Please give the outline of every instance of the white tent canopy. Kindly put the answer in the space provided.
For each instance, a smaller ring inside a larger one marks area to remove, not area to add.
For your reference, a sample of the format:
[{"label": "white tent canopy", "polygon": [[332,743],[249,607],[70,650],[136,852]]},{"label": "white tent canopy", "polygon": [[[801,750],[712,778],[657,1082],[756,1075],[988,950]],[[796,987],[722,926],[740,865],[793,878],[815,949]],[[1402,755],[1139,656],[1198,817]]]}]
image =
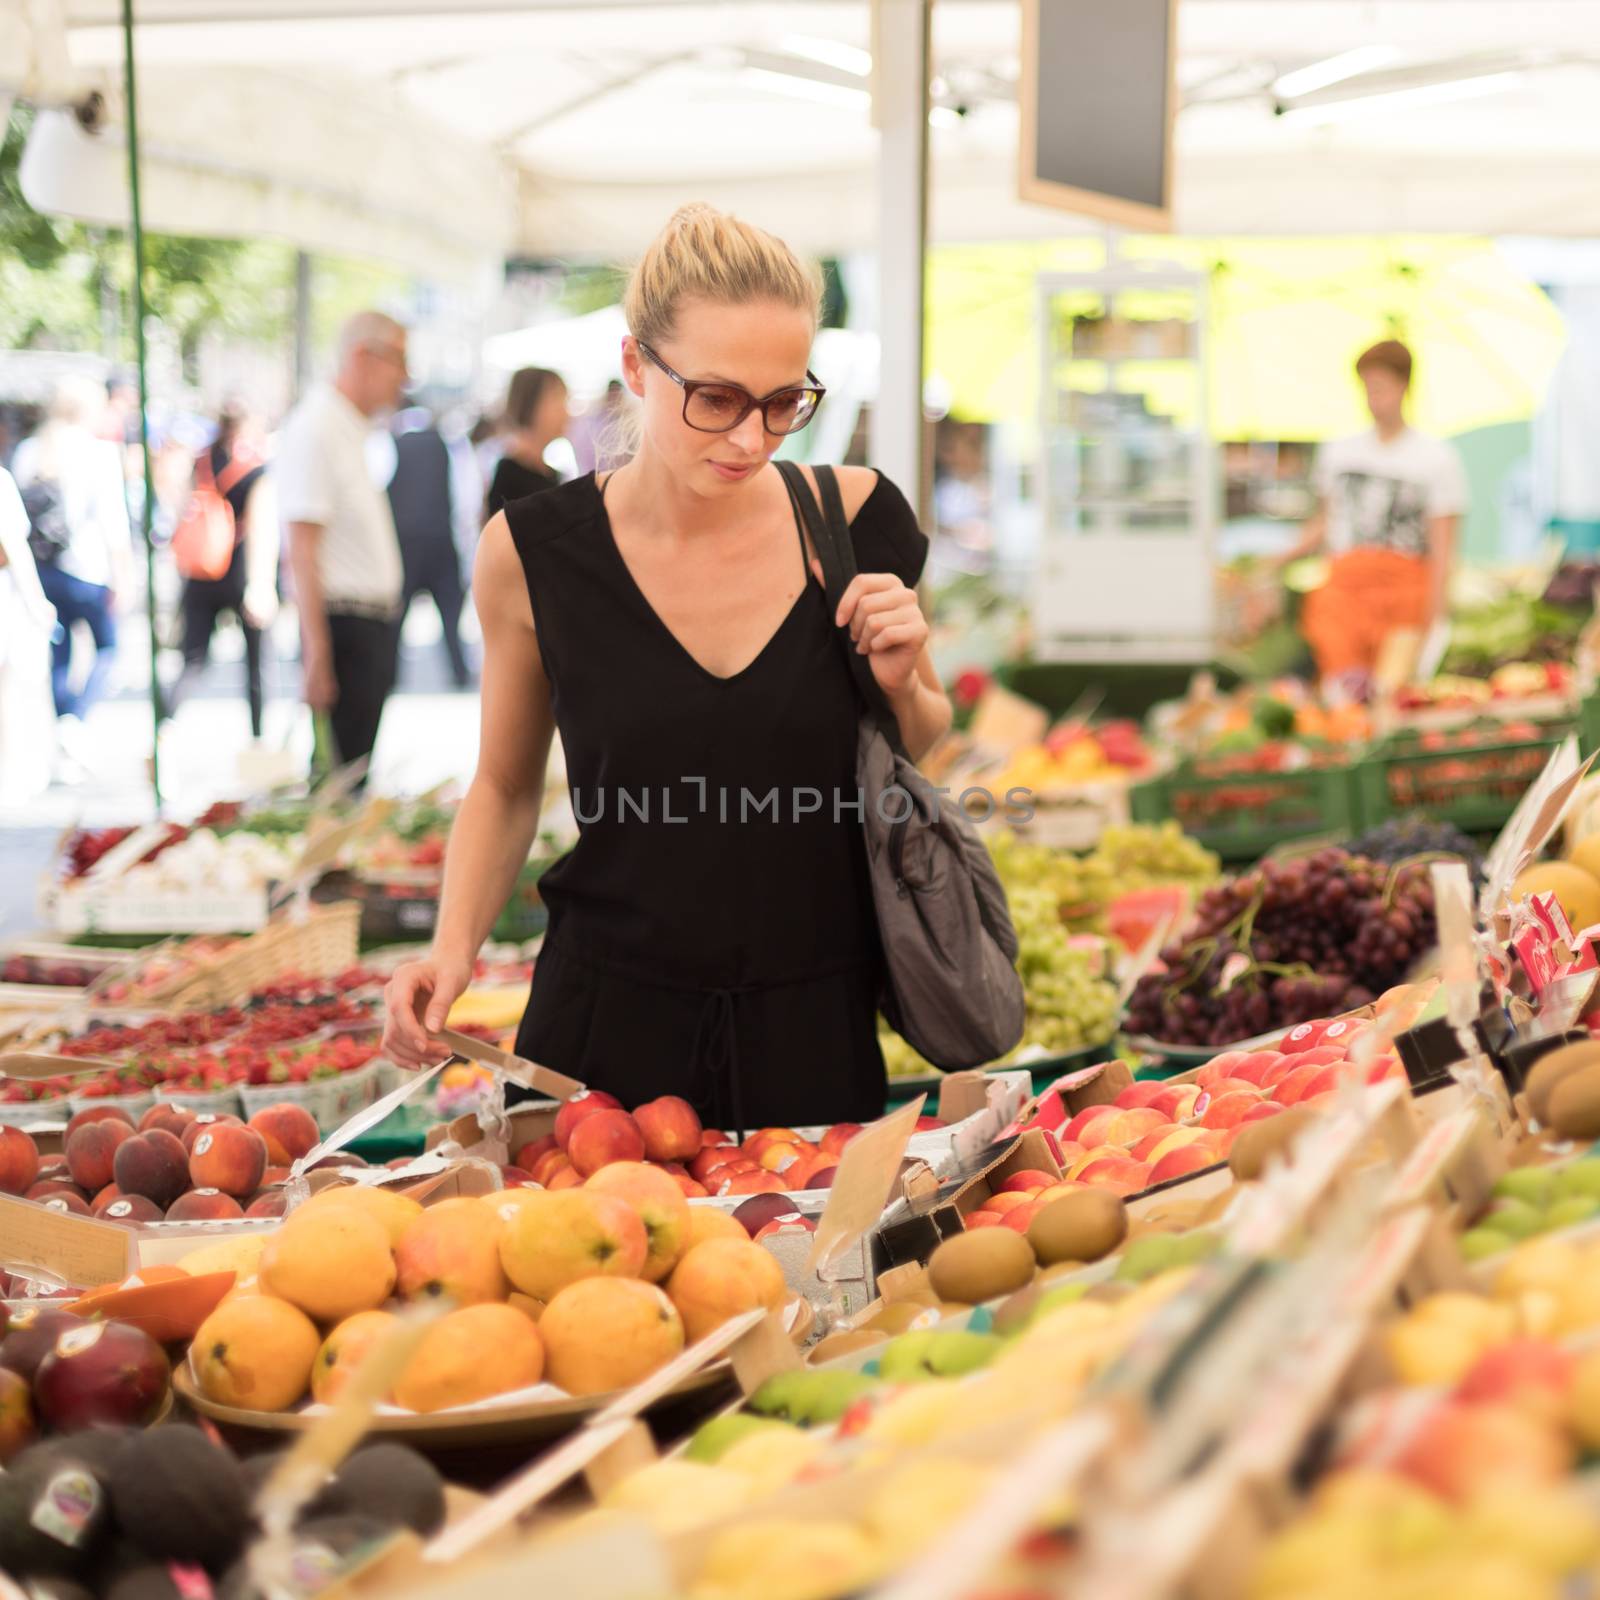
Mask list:
[{"label": "white tent canopy", "polygon": [[[151,226],[171,230],[277,233],[312,247],[397,258],[431,272],[492,260],[503,253],[626,255],[684,198],[708,198],[775,227],[806,250],[840,253],[873,245],[876,143],[868,92],[869,0],[582,0],[139,0],[137,15]],[[1600,234],[1599,119],[1600,4],[1595,0],[1295,0],[1182,0],[1176,213],[1182,230],[1196,233],[1417,232]],[[935,12],[936,121],[932,165],[932,233],[936,241],[1059,235],[1074,219],[1014,200],[1018,10],[1015,0],[941,0]],[[60,106],[98,89],[107,99],[104,129],[91,137],[46,121],[28,165],[29,194],[50,208],[116,220],[121,54],[117,0],[0,0],[0,96],[17,90]],[[1359,49],[1368,52],[1363,73],[1308,96],[1296,116],[1275,116],[1273,85],[1287,72]]]}]

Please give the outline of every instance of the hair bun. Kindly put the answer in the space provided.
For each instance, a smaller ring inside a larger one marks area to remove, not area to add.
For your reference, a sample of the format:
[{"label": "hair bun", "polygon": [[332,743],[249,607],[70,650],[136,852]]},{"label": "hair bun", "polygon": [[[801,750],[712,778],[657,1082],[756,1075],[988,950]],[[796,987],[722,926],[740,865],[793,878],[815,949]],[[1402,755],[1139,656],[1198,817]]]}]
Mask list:
[{"label": "hair bun", "polygon": [[668,228],[679,229],[703,220],[721,220],[722,214],[714,207],[705,201],[688,202],[676,209],[669,220]]}]

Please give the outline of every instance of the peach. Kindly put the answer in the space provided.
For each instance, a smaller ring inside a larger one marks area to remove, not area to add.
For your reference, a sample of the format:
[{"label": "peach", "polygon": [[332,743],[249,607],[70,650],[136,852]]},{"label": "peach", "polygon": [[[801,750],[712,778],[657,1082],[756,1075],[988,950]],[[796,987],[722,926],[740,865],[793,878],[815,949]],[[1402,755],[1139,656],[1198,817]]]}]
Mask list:
[{"label": "peach", "polygon": [[189,1163],[190,1179],[196,1187],[211,1187],[233,1196],[248,1196],[259,1188],[267,1165],[268,1147],[265,1138],[257,1131],[246,1126],[223,1125],[202,1133],[191,1148]]},{"label": "peach", "polygon": [[711,1128],[703,1128],[701,1136],[701,1149],[730,1145],[733,1143],[728,1134],[722,1130]]},{"label": "peach", "polygon": [[1405,1080],[1407,1076],[1403,1065],[1395,1055],[1391,1053],[1379,1057],[1369,1064],[1364,1081],[1369,1085],[1392,1079]]},{"label": "peach", "polygon": [[310,1382],[312,1399],[331,1406],[338,1400],[371,1350],[398,1324],[392,1313],[380,1309],[355,1313],[335,1326],[320,1346],[313,1367]]},{"label": "peach", "polygon": [[1166,1084],[1161,1080],[1141,1080],[1131,1084],[1118,1094],[1114,1103],[1120,1110],[1143,1108],[1151,1105],[1152,1101],[1164,1091]]},{"label": "peach", "polygon": [[1245,1093],[1260,1097],[1259,1086],[1248,1080],[1233,1078],[1220,1080],[1212,1085],[1209,1090],[1213,1102],[1227,1094],[1238,1093]]},{"label": "peach", "polygon": [[429,1207],[411,1221],[394,1247],[397,1291],[404,1300],[447,1298],[459,1306],[503,1300],[510,1287],[501,1264],[499,1252],[499,1221],[474,1198],[456,1198]]},{"label": "peach", "polygon": [[1198,1139],[1202,1130],[1190,1127],[1170,1126],[1151,1133],[1134,1145],[1130,1153],[1133,1159],[1149,1162],[1158,1160],[1169,1151],[1191,1143]]},{"label": "peach", "polygon": [[714,1191],[718,1196],[734,1195],[746,1195],[783,1192],[786,1186],[778,1175],[759,1169],[753,1172],[734,1172],[731,1177],[726,1175],[726,1169],[721,1169],[715,1176],[723,1181],[717,1182]]},{"label": "peach", "polygon": [[1153,1163],[1149,1171],[1148,1186],[1154,1186],[1205,1168],[1214,1164],[1214,1157],[1203,1145],[1189,1144],[1169,1151]]},{"label": "peach", "polygon": [[1195,1084],[1168,1084],[1150,1103],[1150,1108],[1159,1111],[1173,1121],[1178,1121],[1190,1115],[1201,1091]]},{"label": "peach", "polygon": [[1053,1150],[1059,1165],[1064,1168],[1088,1152],[1083,1146],[1075,1141],[1064,1141],[1056,1140],[1053,1145]]},{"label": "peach", "polygon": [[529,1191],[513,1217],[502,1219],[498,1243],[501,1264],[507,1278],[520,1292],[547,1303],[562,1288],[589,1277],[636,1277],[643,1268],[650,1248],[643,1220],[629,1205],[609,1194],[581,1189],[571,1191]]},{"label": "peach", "polygon": [[1121,1157],[1106,1157],[1086,1168],[1082,1176],[1084,1182],[1094,1187],[1105,1188],[1122,1195],[1137,1193],[1149,1185],[1150,1167],[1144,1163]]},{"label": "peach", "polygon": [[357,1312],[378,1308],[395,1287],[396,1271],[388,1234],[375,1219],[347,1206],[329,1206],[322,1210],[300,1210],[266,1240],[257,1272],[265,1292],[287,1301],[318,1321],[334,1324]]},{"label": "peach", "polygon": [[56,1196],[68,1195],[81,1200],[85,1198],[84,1193],[68,1180],[64,1179],[42,1179],[35,1182],[26,1192],[23,1198],[31,1201],[42,1202]]},{"label": "peach", "polygon": [[802,1136],[792,1129],[780,1127],[768,1127],[755,1131],[743,1141],[742,1149],[750,1159],[758,1161],[763,1150],[769,1145],[778,1142],[796,1144],[803,1142]]},{"label": "peach", "polygon": [[269,1218],[285,1217],[288,1208],[287,1195],[282,1189],[264,1189],[249,1199],[244,1208],[244,1215],[248,1217]]},{"label": "peach", "polygon": [[1395,1468],[1445,1500],[1461,1502],[1486,1498],[1496,1483],[1511,1480],[1536,1490],[1538,1485],[1552,1485],[1568,1474],[1572,1463],[1572,1447],[1566,1435],[1537,1416],[1504,1401],[1471,1405],[1452,1400],[1430,1411],[1409,1438],[1395,1463]]},{"label": "peach", "polygon": [[995,1212],[1003,1216],[1010,1211],[1030,1203],[1032,1192],[1006,1191],[1002,1190],[991,1195],[981,1203],[979,1209]]},{"label": "peach", "polygon": [[291,1102],[280,1102],[264,1107],[251,1116],[248,1123],[267,1143],[269,1160],[274,1165],[287,1166],[309,1154],[320,1143],[321,1137],[316,1120],[305,1107]]},{"label": "peach", "polygon": [[819,1144],[821,1150],[836,1156],[842,1153],[848,1143],[862,1128],[861,1123],[847,1123],[834,1124],[822,1135]]},{"label": "peach", "polygon": [[214,1188],[204,1187],[191,1190],[178,1197],[167,1211],[166,1221],[208,1221],[240,1218],[244,1213],[237,1199]]},{"label": "peach", "polygon": [[705,1186],[696,1181],[685,1172],[674,1172],[670,1174],[685,1198],[700,1198],[707,1197],[709,1193]]},{"label": "peach", "polygon": [[520,1168],[510,1165],[502,1165],[500,1169],[502,1180],[502,1186],[509,1189],[533,1185],[533,1181],[530,1174]]},{"label": "peach", "polygon": [[1251,1083],[1260,1086],[1268,1074],[1274,1071],[1286,1058],[1276,1050],[1263,1050],[1244,1054],[1237,1059],[1225,1076],[1233,1080]]},{"label": "peach", "polygon": [[1001,1225],[1012,1230],[1025,1235],[1032,1222],[1042,1208],[1039,1202],[1030,1200],[1026,1203],[1005,1213],[1001,1218]]},{"label": "peach", "polygon": [[1226,1129],[1236,1126],[1261,1101],[1255,1093],[1238,1092],[1221,1096],[1211,1102],[1201,1118],[1202,1125],[1209,1129]]},{"label": "peach", "polygon": [[1124,1113],[1113,1107],[1102,1108],[1077,1130],[1076,1141],[1089,1151],[1113,1142],[1113,1130],[1119,1118],[1133,1113]]},{"label": "peach", "polygon": [[1005,1219],[1000,1213],[984,1210],[980,1208],[968,1214],[963,1220],[964,1228],[968,1231],[980,1228],[1003,1225]]},{"label": "peach", "polygon": [[692,1105],[680,1096],[661,1096],[636,1108],[634,1116],[644,1140],[646,1156],[655,1161],[687,1161],[701,1149],[702,1124]]},{"label": "peach", "polygon": [[786,1297],[783,1275],[774,1257],[753,1242],[714,1239],[698,1245],[684,1255],[667,1282],[667,1294],[681,1318],[688,1341],[696,1342],[731,1318],[759,1306],[775,1311]]},{"label": "peach", "polygon": [[137,1131],[142,1133],[156,1129],[168,1132],[180,1138],[187,1127],[197,1114],[185,1105],[158,1101],[145,1112],[138,1122]]},{"label": "peach", "polygon": [[1080,1191],[1086,1186],[1075,1182],[1061,1181],[1053,1184],[1051,1188],[1035,1191],[1031,1198],[1041,1208],[1052,1201]]},{"label": "peach", "polygon": [[1170,1120],[1160,1112],[1149,1107],[1117,1112],[1107,1130],[1109,1137],[1105,1143],[1125,1146],[1134,1142],[1148,1133],[1171,1126]]},{"label": "peach", "polygon": [[116,1151],[122,1143],[136,1136],[128,1124],[112,1119],[104,1119],[84,1125],[66,1140],[65,1151],[69,1171],[75,1184],[94,1194],[113,1181],[113,1165]]},{"label": "peach", "polygon": [[1271,1100],[1262,1100],[1250,1109],[1241,1120],[1241,1125],[1268,1119],[1278,1114],[1285,1108],[1278,1102]]},{"label": "peach", "polygon": [[1282,1080],[1299,1067],[1298,1058],[1291,1056],[1283,1056],[1264,1071],[1259,1080],[1259,1086],[1263,1092],[1270,1093]]},{"label": "peach", "polygon": [[1023,1193],[1047,1188],[1059,1181],[1053,1175],[1037,1169],[1030,1169],[1013,1173],[1002,1181],[998,1186],[997,1192],[1002,1193],[1018,1192]]},{"label": "peach", "polygon": [[1202,1088],[1208,1087],[1215,1081],[1231,1075],[1237,1066],[1251,1059],[1253,1052],[1234,1050],[1219,1053],[1199,1068],[1194,1076],[1193,1082]]},{"label": "peach", "polygon": [[[1337,1079],[1336,1069],[1313,1066],[1297,1066],[1278,1081],[1272,1090],[1272,1098],[1284,1106],[1296,1104],[1310,1093],[1317,1093],[1330,1086],[1323,1076],[1331,1072],[1336,1083]],[[1318,1089],[1312,1090],[1313,1082],[1319,1085]]]},{"label": "peach", "polygon": [[624,1111],[606,1108],[596,1111],[581,1120],[573,1131],[567,1145],[567,1152],[573,1166],[581,1176],[586,1178],[606,1165],[618,1161],[640,1162],[644,1158],[645,1146],[641,1131],[630,1115]]},{"label": "peach", "polygon": [[689,1218],[688,1200],[672,1175],[640,1162],[618,1162],[601,1169],[585,1182],[584,1189],[619,1199],[638,1213],[646,1230],[648,1253],[640,1275],[652,1283],[665,1280],[685,1250]]},{"label": "peach", "polygon": [[117,1147],[113,1162],[112,1177],[124,1195],[142,1195],[164,1209],[190,1186],[189,1160],[182,1142],[175,1136],[158,1128],[126,1139]]},{"label": "peach", "polygon": [[288,1301],[264,1293],[225,1298],[198,1329],[189,1352],[190,1370],[200,1390],[213,1402],[245,1409],[280,1412],[295,1404],[306,1393],[321,1342],[312,1320]]},{"label": "peach", "polygon": [[101,1214],[106,1207],[121,1196],[121,1192],[114,1182],[107,1185],[94,1195],[91,1200],[91,1213],[97,1216]]},{"label": "peach", "polygon": [[548,1191],[556,1191],[580,1188],[584,1180],[582,1174],[570,1164],[554,1172],[544,1186]]},{"label": "peach", "polygon": [[513,1164],[531,1174],[538,1159],[548,1154],[560,1152],[561,1148],[553,1133],[527,1141],[513,1149],[511,1158]]},{"label": "peach", "polygon": [[545,1369],[545,1347],[539,1326],[521,1310],[502,1303],[482,1303],[451,1312],[427,1330],[393,1389],[397,1404],[417,1412],[429,1413],[490,1398],[539,1383]]},{"label": "peach", "polygon": [[1082,1130],[1095,1118],[1112,1114],[1118,1109],[1113,1105],[1101,1103],[1087,1107],[1073,1116],[1059,1131],[1059,1137],[1063,1140],[1083,1143]]},{"label": "peach", "polygon": [[197,1113],[187,1125],[180,1136],[186,1152],[191,1152],[196,1141],[203,1133],[215,1129],[218,1125],[243,1126],[241,1119],[227,1113],[208,1113]]},{"label": "peach", "polygon": [[580,1090],[561,1105],[556,1116],[553,1133],[559,1147],[564,1151],[568,1150],[574,1130],[590,1116],[607,1109],[622,1110],[621,1102],[613,1096],[598,1090]]},{"label": "peach", "polygon": [[711,1176],[719,1167],[739,1159],[736,1147],[728,1146],[706,1147],[688,1163],[688,1170],[695,1179],[703,1184],[708,1184]]},{"label": "peach", "polygon": [[819,1167],[836,1165],[835,1157],[817,1148],[806,1151],[783,1170],[783,1178],[792,1189],[803,1190],[808,1186],[811,1173]]},{"label": "peach", "polygon": [[[548,1380],[573,1395],[597,1394],[630,1387],[671,1360],[685,1347],[685,1329],[678,1310],[659,1287],[634,1278],[590,1277],[565,1286],[550,1300],[537,1327],[546,1351]],[[696,1247],[696,1252],[714,1249],[758,1250],[755,1246],[731,1240],[713,1240]]]},{"label": "peach", "polygon": [[[135,1226],[142,1223],[162,1220],[164,1215],[161,1208],[145,1197],[136,1194],[121,1196],[107,1204],[99,1214],[103,1220],[128,1226]],[[57,1197],[45,1203],[56,1207],[56,1200],[65,1199],[76,1202],[76,1197]],[[66,1206],[76,1212],[80,1202]],[[86,1206],[83,1213],[89,1214]]]},{"label": "peach", "polygon": [[121,1107],[105,1106],[93,1106],[74,1114],[68,1121],[64,1135],[64,1140],[70,1140],[73,1134],[80,1128],[95,1122],[105,1120],[118,1121],[132,1129],[134,1125],[133,1120]]},{"label": "peach", "polygon": [[39,1170],[39,1154],[32,1137],[21,1129],[7,1125],[0,1127],[0,1193],[19,1195],[25,1194],[35,1181]]},{"label": "peach", "polygon": [[714,1238],[730,1238],[742,1241],[752,1238],[741,1222],[732,1215],[710,1207],[691,1207],[688,1227],[685,1238],[685,1252],[702,1242]]}]

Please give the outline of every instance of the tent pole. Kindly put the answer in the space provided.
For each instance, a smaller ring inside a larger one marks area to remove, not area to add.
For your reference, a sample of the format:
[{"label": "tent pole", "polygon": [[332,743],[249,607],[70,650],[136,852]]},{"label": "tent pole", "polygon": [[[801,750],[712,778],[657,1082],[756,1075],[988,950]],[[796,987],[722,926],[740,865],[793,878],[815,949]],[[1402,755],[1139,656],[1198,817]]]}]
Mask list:
[{"label": "tent pole", "polygon": [[154,482],[149,435],[149,405],[144,290],[144,242],[141,207],[134,45],[133,0],[121,0],[124,64],[126,133],[129,164],[130,208],[130,237],[133,261],[133,304],[139,399],[139,426],[144,485],[141,525],[146,571],[146,611],[149,635],[152,724],[151,781],[157,813],[162,809],[159,740],[163,711],[157,663],[157,627],[153,538]]}]

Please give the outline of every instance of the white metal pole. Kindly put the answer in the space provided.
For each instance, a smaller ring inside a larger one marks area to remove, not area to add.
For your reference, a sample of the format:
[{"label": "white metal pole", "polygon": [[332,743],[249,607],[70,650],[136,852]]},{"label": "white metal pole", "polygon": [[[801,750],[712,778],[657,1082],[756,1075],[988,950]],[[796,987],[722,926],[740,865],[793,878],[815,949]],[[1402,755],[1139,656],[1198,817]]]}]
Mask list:
[{"label": "white metal pole", "polygon": [[928,127],[932,0],[872,0],[873,120],[879,133],[878,184],[878,294],[881,349],[879,392],[871,427],[872,462],[900,486],[926,526],[931,509],[924,471],[922,396],[924,329],[924,272],[927,235]]}]

